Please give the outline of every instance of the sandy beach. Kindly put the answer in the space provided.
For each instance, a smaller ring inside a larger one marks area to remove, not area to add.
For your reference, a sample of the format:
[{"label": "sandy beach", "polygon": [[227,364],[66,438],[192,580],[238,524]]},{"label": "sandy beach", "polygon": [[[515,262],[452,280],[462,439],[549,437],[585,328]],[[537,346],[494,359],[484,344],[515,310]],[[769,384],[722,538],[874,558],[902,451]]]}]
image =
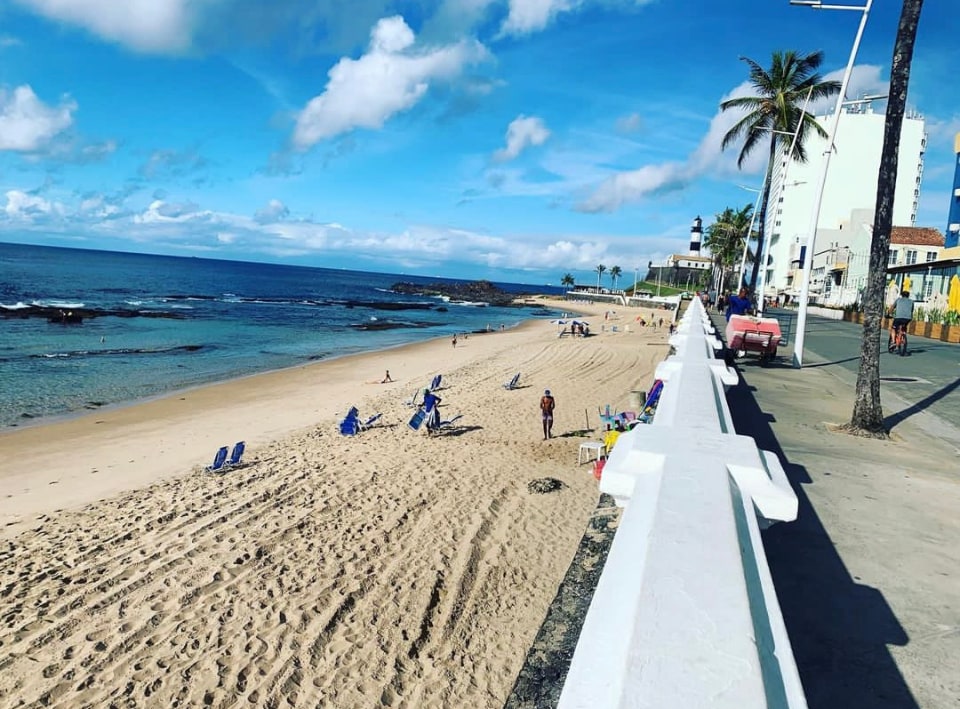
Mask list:
[{"label": "sandy beach", "polygon": [[[454,348],[448,338],[236,380],[51,424],[0,433],[0,706],[159,706],[502,707],[596,504],[599,493],[589,465],[577,466],[579,443],[600,437],[598,407],[629,408],[631,391],[648,389],[655,365],[667,354],[667,329],[637,328],[634,308],[604,322],[605,305],[558,305],[585,313],[594,332],[590,338],[558,337],[557,325],[531,321],[511,330],[461,337]],[[441,435],[430,436],[406,426],[414,410],[403,403],[440,373],[443,418],[462,417]],[[204,473],[218,447],[246,441],[245,465],[222,474]],[[376,426],[353,437],[340,436],[337,424],[350,406],[358,406],[362,419],[382,412]],[[558,400],[553,440],[543,441],[537,401],[547,387]],[[543,477],[561,481],[560,491],[532,493],[527,484]],[[520,371],[518,389],[501,386]],[[380,383],[388,368],[395,382]]]}]

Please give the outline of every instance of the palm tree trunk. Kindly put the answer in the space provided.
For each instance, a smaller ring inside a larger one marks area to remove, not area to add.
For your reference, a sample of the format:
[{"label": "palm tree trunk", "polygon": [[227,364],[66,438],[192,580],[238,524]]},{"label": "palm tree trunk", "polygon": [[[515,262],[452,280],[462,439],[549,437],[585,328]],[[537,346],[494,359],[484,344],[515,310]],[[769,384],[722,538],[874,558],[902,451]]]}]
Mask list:
[{"label": "palm tree trunk", "polygon": [[767,172],[764,184],[764,190],[760,212],[758,216],[757,243],[756,257],[753,262],[749,287],[751,291],[755,292],[758,281],[759,271],[763,262],[767,262],[767,255],[763,248],[765,236],[766,217],[771,189],[771,179],[777,145],[776,136],[772,136],[770,143],[769,154],[767,166]]},{"label": "palm tree trunk", "polygon": [[851,420],[847,428],[853,432],[885,437],[887,433],[880,398],[880,349],[881,323],[886,287],[886,273],[892,224],[892,216],[898,167],[898,152],[907,95],[913,51],[923,0],[904,0],[891,65],[889,96],[887,105],[883,145],[880,165],[869,269],[864,297],[864,321],[855,402]]}]

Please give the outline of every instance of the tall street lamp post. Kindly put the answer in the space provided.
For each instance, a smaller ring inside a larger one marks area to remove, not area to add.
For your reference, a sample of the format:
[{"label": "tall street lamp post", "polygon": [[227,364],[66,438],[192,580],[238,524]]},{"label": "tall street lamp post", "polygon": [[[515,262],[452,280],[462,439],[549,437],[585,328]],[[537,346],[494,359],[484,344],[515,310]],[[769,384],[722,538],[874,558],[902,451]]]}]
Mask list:
[{"label": "tall street lamp post", "polygon": [[763,190],[766,183],[766,173],[765,171],[764,182],[759,189],[755,189],[741,185],[737,185],[742,189],[752,192],[756,192],[757,196],[752,213],[747,235],[745,239],[744,248],[741,259],[737,290],[744,285],[744,275],[745,267],[749,246],[749,242],[752,237],[755,222],[760,201],[763,194]]},{"label": "tall street lamp post", "polygon": [[845,96],[860,43],[873,1],[869,0],[862,6],[822,4],[822,0],[790,0],[790,5],[803,5],[816,9],[835,10],[854,10],[863,12],[842,81],[828,136],[827,147],[824,153],[821,172],[814,196],[804,255],[797,325],[797,334],[794,347],[793,366],[797,368],[802,367],[803,353],[811,271],[816,234],[827,174],[836,136]]}]

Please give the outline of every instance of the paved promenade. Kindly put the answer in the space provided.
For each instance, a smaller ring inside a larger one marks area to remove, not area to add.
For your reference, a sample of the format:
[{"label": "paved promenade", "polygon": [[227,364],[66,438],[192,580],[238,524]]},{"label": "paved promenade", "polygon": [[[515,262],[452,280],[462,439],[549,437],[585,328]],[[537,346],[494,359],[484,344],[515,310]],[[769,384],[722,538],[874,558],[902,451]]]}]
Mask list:
[{"label": "paved promenade", "polygon": [[[890,442],[861,439],[829,431],[829,424],[848,422],[852,413],[861,326],[811,317],[808,323],[806,365],[802,371],[791,368],[791,348],[780,348],[780,362],[763,368],[754,354],[736,362],[742,376],[740,384],[727,393],[738,432],[755,437],[759,446],[777,453],[801,500],[798,521],[776,525],[763,533],[768,558],[810,708],[815,709],[853,708],[888,709],[960,707],[960,495],[960,346],[912,338],[913,356],[901,358],[883,354],[882,376],[920,379],[916,382],[883,381],[884,411],[894,436]],[[791,343],[794,312],[774,311]],[[720,332],[724,318],[714,315]]]}]

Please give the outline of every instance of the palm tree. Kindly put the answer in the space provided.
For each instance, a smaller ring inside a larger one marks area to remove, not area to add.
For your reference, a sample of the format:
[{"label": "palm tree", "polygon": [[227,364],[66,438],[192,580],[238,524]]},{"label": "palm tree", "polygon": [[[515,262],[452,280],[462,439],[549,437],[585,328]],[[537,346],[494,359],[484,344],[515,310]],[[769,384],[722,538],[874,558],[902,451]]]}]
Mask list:
[{"label": "palm tree", "polygon": [[747,157],[764,139],[768,140],[767,178],[761,204],[757,237],[757,252],[762,257],[754,260],[750,281],[750,288],[755,288],[763,255],[764,232],[769,199],[772,173],[778,148],[784,153],[788,153],[792,137],[796,132],[797,138],[790,158],[804,164],[808,160],[803,143],[811,130],[824,138],[829,137],[813,116],[801,107],[807,100],[814,101],[832,96],[839,92],[840,82],[823,80],[817,71],[823,60],[823,51],[818,51],[803,55],[790,51],[775,51],[772,56],[772,66],[768,72],[752,59],[741,57],[750,67],[750,81],[757,95],[733,98],[720,103],[721,110],[737,109],[748,112],[725,135],[722,142],[723,149],[744,138],[738,159],[738,167],[742,167]]},{"label": "palm tree", "polygon": [[864,320],[855,401],[851,421],[845,427],[850,433],[886,438],[888,434],[884,421],[880,397],[880,370],[879,366],[881,327],[894,199],[897,177],[899,144],[909,82],[914,46],[923,0],[903,0],[902,9],[892,59],[882,152],[881,156],[869,267],[864,296]]},{"label": "palm tree", "polygon": [[571,273],[566,273],[561,279],[561,285],[565,287],[573,287],[575,284],[575,280]]},{"label": "palm tree", "polygon": [[614,291],[616,290],[616,286],[618,278],[622,275],[622,269],[618,265],[614,265],[609,271],[611,277]]},{"label": "palm tree", "polygon": [[605,265],[600,264],[595,269],[598,274],[597,287],[597,293],[600,294],[600,278],[603,273],[607,270]]},{"label": "palm tree", "polygon": [[716,215],[714,223],[707,227],[703,245],[710,250],[714,264],[721,274],[719,290],[723,291],[726,287],[727,275],[741,259],[745,245],[750,236],[751,223],[753,214],[753,205],[749,204],[738,210],[727,207],[724,211]]}]

